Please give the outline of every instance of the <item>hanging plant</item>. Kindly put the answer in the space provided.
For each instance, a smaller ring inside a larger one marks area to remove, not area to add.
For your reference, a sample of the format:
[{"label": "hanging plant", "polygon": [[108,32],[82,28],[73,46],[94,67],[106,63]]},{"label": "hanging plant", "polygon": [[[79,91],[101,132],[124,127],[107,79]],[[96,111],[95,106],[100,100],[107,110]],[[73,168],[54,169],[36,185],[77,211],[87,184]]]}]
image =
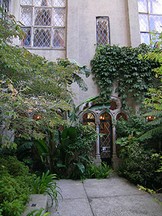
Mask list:
[{"label": "hanging plant", "polygon": [[156,84],[157,86],[157,80],[154,75],[153,69],[157,67],[159,63],[149,59],[140,59],[138,54],[145,54],[151,52],[151,48],[144,44],[143,44],[136,48],[126,47],[120,47],[116,45],[111,46],[109,45],[103,46],[99,46],[96,51],[95,55],[91,62],[92,70],[93,75],[96,82],[99,87],[100,91],[101,97],[107,100],[109,99],[111,94],[114,87],[114,82],[116,85],[116,91],[118,95],[122,100],[123,105],[126,104],[126,99],[130,97],[136,102],[141,102],[146,94],[148,88],[152,87]]}]

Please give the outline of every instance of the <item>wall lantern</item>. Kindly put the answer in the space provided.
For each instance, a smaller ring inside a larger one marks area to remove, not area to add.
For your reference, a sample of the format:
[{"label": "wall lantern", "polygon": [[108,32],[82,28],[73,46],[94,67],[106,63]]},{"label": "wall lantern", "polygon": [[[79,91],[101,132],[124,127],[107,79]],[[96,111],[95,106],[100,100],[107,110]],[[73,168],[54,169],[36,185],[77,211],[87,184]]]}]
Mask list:
[{"label": "wall lantern", "polygon": [[42,116],[38,114],[34,114],[33,117],[33,119],[37,121],[42,119]]},{"label": "wall lantern", "polygon": [[146,117],[147,121],[151,121],[155,120],[156,117],[154,116],[150,116],[152,115]]}]

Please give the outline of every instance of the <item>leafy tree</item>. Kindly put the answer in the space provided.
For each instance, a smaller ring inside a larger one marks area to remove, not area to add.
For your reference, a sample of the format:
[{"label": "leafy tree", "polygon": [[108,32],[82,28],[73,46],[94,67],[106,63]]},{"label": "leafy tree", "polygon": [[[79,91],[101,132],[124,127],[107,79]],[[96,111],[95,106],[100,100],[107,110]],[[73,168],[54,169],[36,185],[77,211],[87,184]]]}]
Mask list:
[{"label": "leafy tree", "polygon": [[15,137],[19,137],[27,139],[41,139],[48,138],[53,136],[53,130],[59,126],[65,124],[65,112],[71,109],[70,103],[72,99],[72,93],[69,88],[72,82],[76,82],[81,86],[83,90],[86,90],[86,86],[83,81],[79,76],[80,73],[88,72],[85,67],[81,67],[74,63],[71,63],[67,60],[60,60],[56,63],[47,61],[45,58],[32,54],[27,50],[7,43],[8,39],[14,36],[23,36],[19,26],[16,22],[13,16],[10,16],[6,19],[1,19],[0,26],[4,33],[0,35],[0,95],[1,99],[0,104],[1,109],[0,110],[1,134],[2,146],[10,146],[12,139],[10,139],[9,134],[13,139],[13,133],[8,131],[14,131]]}]

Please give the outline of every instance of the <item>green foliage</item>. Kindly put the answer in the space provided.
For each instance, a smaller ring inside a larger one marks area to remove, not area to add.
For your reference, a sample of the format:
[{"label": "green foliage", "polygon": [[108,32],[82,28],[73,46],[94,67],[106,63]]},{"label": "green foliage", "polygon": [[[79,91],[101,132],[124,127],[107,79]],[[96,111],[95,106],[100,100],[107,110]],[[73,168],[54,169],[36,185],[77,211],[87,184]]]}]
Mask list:
[{"label": "green foliage", "polygon": [[146,130],[147,126],[146,125],[146,121],[144,117],[138,115],[134,115],[130,114],[127,120],[125,120],[122,118],[117,121],[116,129],[117,133],[117,138],[129,137],[128,136],[130,135],[139,136],[142,132]]},{"label": "green foliage", "polygon": [[146,121],[143,117],[137,116],[130,116],[127,121],[119,120],[117,124],[117,134],[118,138],[116,142],[118,151],[118,156],[123,160],[119,169],[119,174],[130,180],[132,183],[139,184],[145,187],[148,187],[153,189],[161,187],[161,178],[159,173],[157,173],[157,169],[159,169],[160,165],[160,154],[155,153],[155,151],[151,150],[155,145],[151,146],[151,143],[146,142],[142,142],[140,138],[142,134],[150,128]]},{"label": "green foliage", "polygon": [[153,138],[155,138],[155,137],[159,139],[159,142],[162,138],[162,111],[157,110],[156,112],[156,110],[145,114],[144,116],[146,117],[149,116],[153,116],[154,119],[153,120],[148,122],[147,125],[149,126],[149,130],[145,132],[145,133],[140,136],[140,140],[145,140]]},{"label": "green foliage", "polygon": [[0,6],[0,12],[2,16],[0,19],[0,42],[11,42],[11,39],[14,37],[12,36],[17,37],[17,36],[21,38],[25,35],[24,34],[21,28],[21,23],[17,22],[14,16],[12,15],[7,14]]},{"label": "green foliage", "polygon": [[57,172],[60,177],[77,179],[80,178],[84,178],[86,168],[91,160],[91,151],[93,146],[92,146],[96,138],[96,134],[95,130],[91,127],[89,126],[78,125],[74,127],[68,127],[63,130],[61,137],[61,143],[62,144],[58,145],[56,157],[57,171]]},{"label": "green foliage", "polygon": [[160,155],[156,153],[156,155],[153,151],[145,149],[142,145],[140,145],[135,137],[128,136],[130,137],[123,139],[121,143],[122,147],[121,151],[120,156],[122,159],[122,163],[119,169],[119,174],[120,174],[128,179],[132,182],[136,184],[139,184],[146,187],[153,188],[161,187],[161,180],[162,180],[160,176],[157,172],[160,166]]},{"label": "green foliage", "polygon": [[[74,82],[77,82],[84,91],[87,88],[83,80],[79,75],[84,73],[84,74],[88,75],[88,69],[84,66],[82,67],[77,65],[76,63],[72,63],[68,60],[59,59],[58,62],[48,62],[45,58],[32,54],[27,50],[16,46],[12,46],[8,43],[5,42],[9,36],[19,36],[19,29],[16,25],[16,20],[12,21],[13,17],[8,17],[8,19],[1,20],[0,30],[5,30],[4,26],[6,25],[6,34],[0,36],[2,38],[0,41],[0,95],[1,99],[0,104],[0,122],[3,123],[1,130],[1,138],[2,147],[9,148],[9,147],[16,148],[16,146],[13,142],[14,137],[29,140],[33,139],[38,140],[49,139],[52,132],[60,125],[64,125],[66,121],[64,121],[65,113],[71,109],[71,98],[72,94],[68,87]],[[10,22],[15,22],[15,25],[10,25]],[[12,28],[12,32],[8,32],[10,28]]]},{"label": "green foliage", "polygon": [[50,174],[50,173],[48,170],[46,173],[42,173],[42,175],[37,177],[34,181],[33,183],[33,187],[32,192],[35,194],[48,194],[51,198],[52,204],[53,206],[53,200],[57,206],[58,202],[58,190],[55,179],[56,179],[56,175],[54,174]]},{"label": "green foliage", "polygon": [[143,98],[148,90],[148,88],[152,87],[156,79],[155,78],[152,69],[156,68],[158,65],[155,60],[139,59],[139,54],[144,54],[151,50],[150,48],[143,44],[136,48],[126,47],[120,47],[115,45],[111,46],[110,45],[102,46],[98,47],[95,55],[92,61],[91,60],[92,71],[94,75],[96,83],[98,84],[101,93],[101,97],[108,99],[112,92],[113,85],[115,82],[117,87],[115,92],[118,92],[119,96],[123,99],[122,102],[125,103],[127,98],[131,97],[134,100],[140,102]]},{"label": "green foliage", "polygon": [[107,164],[103,163],[102,164],[97,166],[96,164],[92,163],[87,167],[86,174],[86,178],[95,178],[99,179],[106,178],[112,173],[112,170]]},{"label": "green foliage", "polygon": [[31,212],[28,214],[26,215],[29,216],[46,216],[50,215],[50,212],[45,212],[44,214],[44,209],[40,208],[42,209],[36,210],[35,210]]},{"label": "green foliage", "polygon": [[154,190],[144,187],[140,185],[138,185],[138,189],[142,191],[144,191],[151,194],[155,194],[156,192]]},{"label": "green foliage", "polygon": [[161,64],[155,69],[154,70],[154,76],[160,79],[160,85],[153,88],[150,88],[148,92],[144,102],[146,108],[149,109],[150,112],[146,113],[145,116],[151,116],[153,117],[153,121],[148,122],[148,124],[150,127],[150,129],[140,137],[141,139],[142,140],[151,139],[155,137],[156,137],[160,140],[158,141],[161,142],[162,136],[162,60],[161,49],[158,49],[161,47],[162,43],[162,34],[160,34],[158,43],[157,44],[159,48],[155,49],[154,52],[150,52],[147,54],[143,56],[140,57],[144,59],[155,60],[157,61]]},{"label": "green foliage", "polygon": [[32,185],[34,178],[29,172],[29,170],[23,163],[19,161],[14,157],[8,157],[4,158],[1,158],[0,161],[0,208],[2,211],[1,215],[6,216],[20,216],[24,210],[25,208],[26,202],[27,202],[32,189]]},{"label": "green foliage", "polygon": [[160,158],[160,168],[156,171],[162,173],[162,155]]}]

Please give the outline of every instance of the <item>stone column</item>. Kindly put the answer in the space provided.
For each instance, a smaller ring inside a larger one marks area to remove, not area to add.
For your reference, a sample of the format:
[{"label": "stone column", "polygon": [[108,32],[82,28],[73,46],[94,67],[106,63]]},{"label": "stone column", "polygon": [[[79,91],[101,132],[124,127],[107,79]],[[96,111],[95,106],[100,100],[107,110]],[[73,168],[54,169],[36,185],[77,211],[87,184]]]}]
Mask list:
[{"label": "stone column", "polygon": [[119,159],[117,155],[116,148],[116,122],[113,122],[112,125],[112,149],[113,147],[112,158],[113,168],[116,169],[118,168],[119,163]]},{"label": "stone column", "polygon": [[99,125],[97,122],[96,127],[97,138],[96,143],[96,154],[95,163],[98,165],[102,164],[101,163],[100,150],[99,134]]}]

